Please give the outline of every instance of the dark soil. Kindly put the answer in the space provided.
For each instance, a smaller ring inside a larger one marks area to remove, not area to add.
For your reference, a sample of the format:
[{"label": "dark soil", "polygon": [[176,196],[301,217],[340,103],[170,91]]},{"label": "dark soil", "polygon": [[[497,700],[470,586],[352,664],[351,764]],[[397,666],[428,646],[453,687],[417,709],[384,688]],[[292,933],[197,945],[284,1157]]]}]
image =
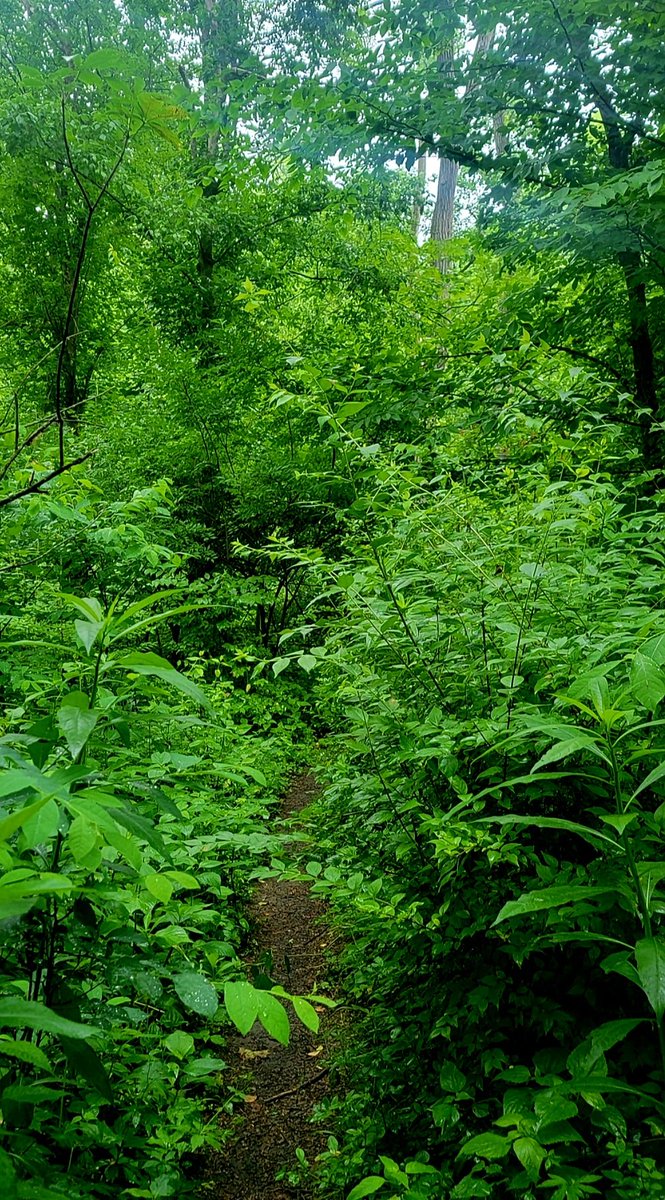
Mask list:
[{"label": "dark soil", "polygon": [[[225,1053],[234,1085],[247,1095],[241,1126],[224,1151],[208,1164],[204,1196],[219,1200],[308,1200],[313,1195],[306,1184],[275,1180],[281,1168],[296,1169],[296,1148],[302,1148],[310,1164],[325,1147],[326,1136],[311,1123],[313,1108],[327,1094],[328,1078],[325,1063],[325,1032],[330,1010],[320,1008],[321,1030],[313,1035],[291,1013],[291,1040],[286,1048],[273,1041],[257,1023],[247,1037],[231,1036]],[[321,921],[325,906],[311,895],[308,883],[268,879],[259,885],[249,912],[255,934],[247,965],[263,972],[294,995],[306,995],[320,989],[325,977],[326,930]],[[312,775],[295,780],[283,802],[283,817],[292,818],[313,799],[318,787]]]}]

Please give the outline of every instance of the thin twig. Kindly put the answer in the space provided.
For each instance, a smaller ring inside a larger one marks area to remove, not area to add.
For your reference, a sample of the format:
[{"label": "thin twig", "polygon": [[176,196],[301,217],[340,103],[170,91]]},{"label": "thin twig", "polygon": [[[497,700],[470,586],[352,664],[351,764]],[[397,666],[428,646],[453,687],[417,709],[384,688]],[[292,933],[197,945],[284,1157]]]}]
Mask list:
[{"label": "thin twig", "polygon": [[267,1098],[260,1102],[266,1104],[289,1096],[295,1094],[311,1085],[328,1073],[330,1067],[325,1067],[300,1084],[293,1088],[281,1092]]}]

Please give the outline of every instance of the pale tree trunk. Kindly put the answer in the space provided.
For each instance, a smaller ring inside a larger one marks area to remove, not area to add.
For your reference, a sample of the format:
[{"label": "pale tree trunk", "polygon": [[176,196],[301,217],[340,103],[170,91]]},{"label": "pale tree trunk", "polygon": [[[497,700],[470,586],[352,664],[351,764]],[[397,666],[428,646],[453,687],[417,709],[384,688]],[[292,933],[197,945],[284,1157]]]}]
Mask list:
[{"label": "pale tree trunk", "polygon": [[[430,233],[430,240],[437,242],[447,242],[453,236],[454,222],[455,200],[459,170],[459,163],[447,158],[441,158],[440,163],[435,204],[433,212]],[[437,258],[437,265],[443,275],[447,274],[450,268],[450,259],[443,255]]]},{"label": "pale tree trunk", "polygon": [[[412,231],[414,239],[418,239],[423,212],[423,206],[422,199],[419,197],[414,203],[412,217]],[[427,176],[427,153],[424,149],[420,154],[417,160],[417,172],[419,184],[424,192]]]},{"label": "pale tree trunk", "polygon": [[[455,202],[460,164],[446,157],[441,157],[440,164],[437,191],[430,232],[430,240],[436,242],[446,242],[452,237],[454,229]],[[472,62],[487,53],[495,39],[495,28],[489,32],[478,36],[472,58]],[[442,52],[439,61],[440,70],[445,73],[451,73],[454,53],[450,47]],[[437,258],[437,265],[442,274],[448,274],[451,262],[444,254]],[[494,126],[495,147],[499,153],[498,144],[504,137],[499,119],[499,125],[495,117]],[[465,99],[471,96],[476,87],[472,80],[465,90]],[[504,140],[502,148],[506,149]]]}]

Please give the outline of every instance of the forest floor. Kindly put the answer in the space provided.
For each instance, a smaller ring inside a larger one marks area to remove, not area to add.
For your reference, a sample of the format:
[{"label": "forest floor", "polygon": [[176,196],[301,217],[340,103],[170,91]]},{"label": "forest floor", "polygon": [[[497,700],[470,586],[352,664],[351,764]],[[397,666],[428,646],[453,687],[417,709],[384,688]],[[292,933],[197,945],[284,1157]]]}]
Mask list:
[{"label": "forest floor", "polygon": [[[247,1036],[231,1035],[225,1052],[232,1084],[247,1096],[241,1125],[221,1154],[212,1157],[207,1166],[203,1195],[213,1200],[309,1200],[314,1195],[307,1181],[298,1181],[296,1149],[301,1148],[310,1164],[326,1146],[326,1135],[311,1122],[314,1107],[327,1095],[329,1085],[325,1061],[325,1037],[331,1023],[330,1011],[318,1006],[321,1023],[319,1033],[313,1034],[291,1015],[290,1045],[281,1047],[257,1023]],[[267,879],[258,886],[248,913],[254,933],[246,965],[265,973],[293,995],[306,995],[322,988],[325,977],[327,932],[322,922],[324,903],[312,896],[307,882]],[[311,774],[296,778],[283,800],[282,817],[293,820],[313,799],[319,787]],[[276,1175],[287,1168],[293,1178],[276,1181]]]}]

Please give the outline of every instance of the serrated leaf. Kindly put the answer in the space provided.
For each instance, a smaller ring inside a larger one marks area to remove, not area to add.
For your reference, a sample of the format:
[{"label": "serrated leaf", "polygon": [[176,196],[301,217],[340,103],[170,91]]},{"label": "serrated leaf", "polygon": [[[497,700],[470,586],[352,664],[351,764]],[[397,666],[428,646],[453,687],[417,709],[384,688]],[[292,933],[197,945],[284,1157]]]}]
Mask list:
[{"label": "serrated leaf", "polygon": [[258,1003],[256,989],[246,981],[230,981],[224,985],[224,1003],[228,1016],[242,1034],[246,1035],[251,1029],[258,1015]]},{"label": "serrated leaf", "polygon": [[533,1137],[518,1137],[512,1144],[512,1149],[529,1176],[534,1180],[538,1177],[542,1163],[546,1156],[546,1152]]},{"label": "serrated leaf", "polygon": [[42,1104],[53,1104],[63,1093],[62,1088],[50,1087],[45,1084],[24,1084],[19,1083],[9,1085],[2,1090],[1,1099],[4,1108],[6,1100],[14,1103],[35,1105]]},{"label": "serrated leaf", "polygon": [[51,1066],[47,1057],[42,1049],[30,1042],[22,1040],[21,1041],[0,1037],[0,1056],[8,1057],[29,1064],[47,1072],[51,1072]]},{"label": "serrated leaf", "polygon": [[195,972],[187,971],[174,976],[174,986],[177,994],[184,1004],[189,1010],[206,1017],[211,1018],[215,1016],[219,1003],[216,989],[205,976]]}]

